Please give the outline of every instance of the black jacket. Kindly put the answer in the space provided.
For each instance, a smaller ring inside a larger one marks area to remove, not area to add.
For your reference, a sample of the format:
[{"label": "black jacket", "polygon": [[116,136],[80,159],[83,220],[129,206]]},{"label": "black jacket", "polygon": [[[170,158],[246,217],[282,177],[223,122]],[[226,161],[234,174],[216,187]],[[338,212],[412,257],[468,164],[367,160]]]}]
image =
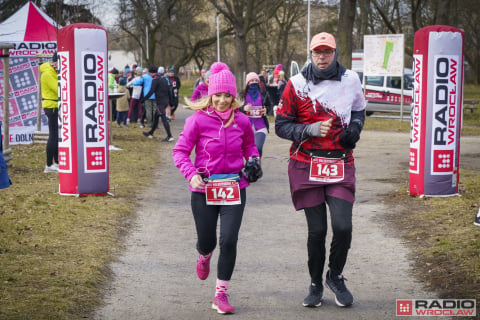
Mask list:
[{"label": "black jacket", "polygon": [[154,75],[150,91],[146,95],[142,100],[147,100],[154,92],[156,100],[156,104],[159,106],[173,105],[173,98],[169,83],[165,78],[158,75]]}]

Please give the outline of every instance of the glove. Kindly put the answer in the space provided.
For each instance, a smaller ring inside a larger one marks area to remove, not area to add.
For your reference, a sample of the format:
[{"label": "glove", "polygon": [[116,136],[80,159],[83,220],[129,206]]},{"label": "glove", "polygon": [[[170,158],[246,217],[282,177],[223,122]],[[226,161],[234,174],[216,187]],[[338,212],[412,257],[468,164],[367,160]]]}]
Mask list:
[{"label": "glove", "polygon": [[339,139],[340,144],[343,148],[348,149],[354,149],[356,146],[356,142],[358,142],[360,138],[361,127],[360,126],[357,122],[352,122],[344,131],[340,136]]},{"label": "glove", "polygon": [[263,176],[263,172],[260,165],[260,161],[258,157],[250,157],[248,161],[246,163],[244,168],[244,172],[243,172],[246,177],[248,182],[255,182]]}]

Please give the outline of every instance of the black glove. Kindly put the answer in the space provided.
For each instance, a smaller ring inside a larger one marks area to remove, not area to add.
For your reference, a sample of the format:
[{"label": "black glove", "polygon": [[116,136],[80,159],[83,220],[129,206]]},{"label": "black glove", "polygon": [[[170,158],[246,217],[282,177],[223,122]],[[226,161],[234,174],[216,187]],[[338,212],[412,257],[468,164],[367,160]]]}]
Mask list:
[{"label": "black glove", "polygon": [[344,131],[340,136],[339,139],[340,144],[343,148],[348,149],[354,149],[356,146],[356,142],[358,142],[360,138],[361,126],[356,122],[352,122]]},{"label": "black glove", "polygon": [[248,161],[246,163],[244,169],[244,174],[246,177],[248,182],[255,182],[263,176],[263,172],[260,165],[260,161],[259,158],[255,157],[250,157]]}]

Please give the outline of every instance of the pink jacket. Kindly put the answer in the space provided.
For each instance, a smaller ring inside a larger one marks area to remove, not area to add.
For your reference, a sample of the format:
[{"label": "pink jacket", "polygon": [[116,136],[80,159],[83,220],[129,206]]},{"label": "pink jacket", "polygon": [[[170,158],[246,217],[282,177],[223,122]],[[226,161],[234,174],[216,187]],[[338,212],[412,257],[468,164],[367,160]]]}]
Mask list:
[{"label": "pink jacket", "polygon": [[201,83],[195,88],[192,94],[191,99],[193,101],[199,100],[204,97],[208,95],[208,87],[205,83]]},{"label": "pink jacket", "polygon": [[[177,142],[172,152],[175,165],[189,182],[195,174],[200,173],[208,177],[214,174],[222,174],[239,173],[244,166],[244,161],[253,156],[260,157],[254,139],[254,133],[249,118],[238,110],[234,110],[235,114],[234,122],[227,128],[223,128],[223,123],[219,116],[215,113],[213,107],[209,107],[207,111],[203,110],[199,110],[186,119],[183,132],[181,133]],[[239,185],[241,189],[246,188],[249,184],[243,175]],[[195,147],[195,158],[193,164],[190,155]],[[196,192],[200,191],[193,189],[190,185],[190,190]]]}]

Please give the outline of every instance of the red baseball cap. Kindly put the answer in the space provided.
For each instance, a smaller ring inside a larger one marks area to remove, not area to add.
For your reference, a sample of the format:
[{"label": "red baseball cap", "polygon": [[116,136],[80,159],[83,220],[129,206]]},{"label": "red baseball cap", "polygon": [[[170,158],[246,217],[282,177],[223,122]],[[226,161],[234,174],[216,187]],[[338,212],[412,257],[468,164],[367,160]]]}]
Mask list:
[{"label": "red baseball cap", "polygon": [[331,34],[324,32],[314,35],[313,37],[310,44],[310,50],[313,50],[321,46],[324,46],[329,47],[333,49],[336,49],[336,45],[335,38]]}]

